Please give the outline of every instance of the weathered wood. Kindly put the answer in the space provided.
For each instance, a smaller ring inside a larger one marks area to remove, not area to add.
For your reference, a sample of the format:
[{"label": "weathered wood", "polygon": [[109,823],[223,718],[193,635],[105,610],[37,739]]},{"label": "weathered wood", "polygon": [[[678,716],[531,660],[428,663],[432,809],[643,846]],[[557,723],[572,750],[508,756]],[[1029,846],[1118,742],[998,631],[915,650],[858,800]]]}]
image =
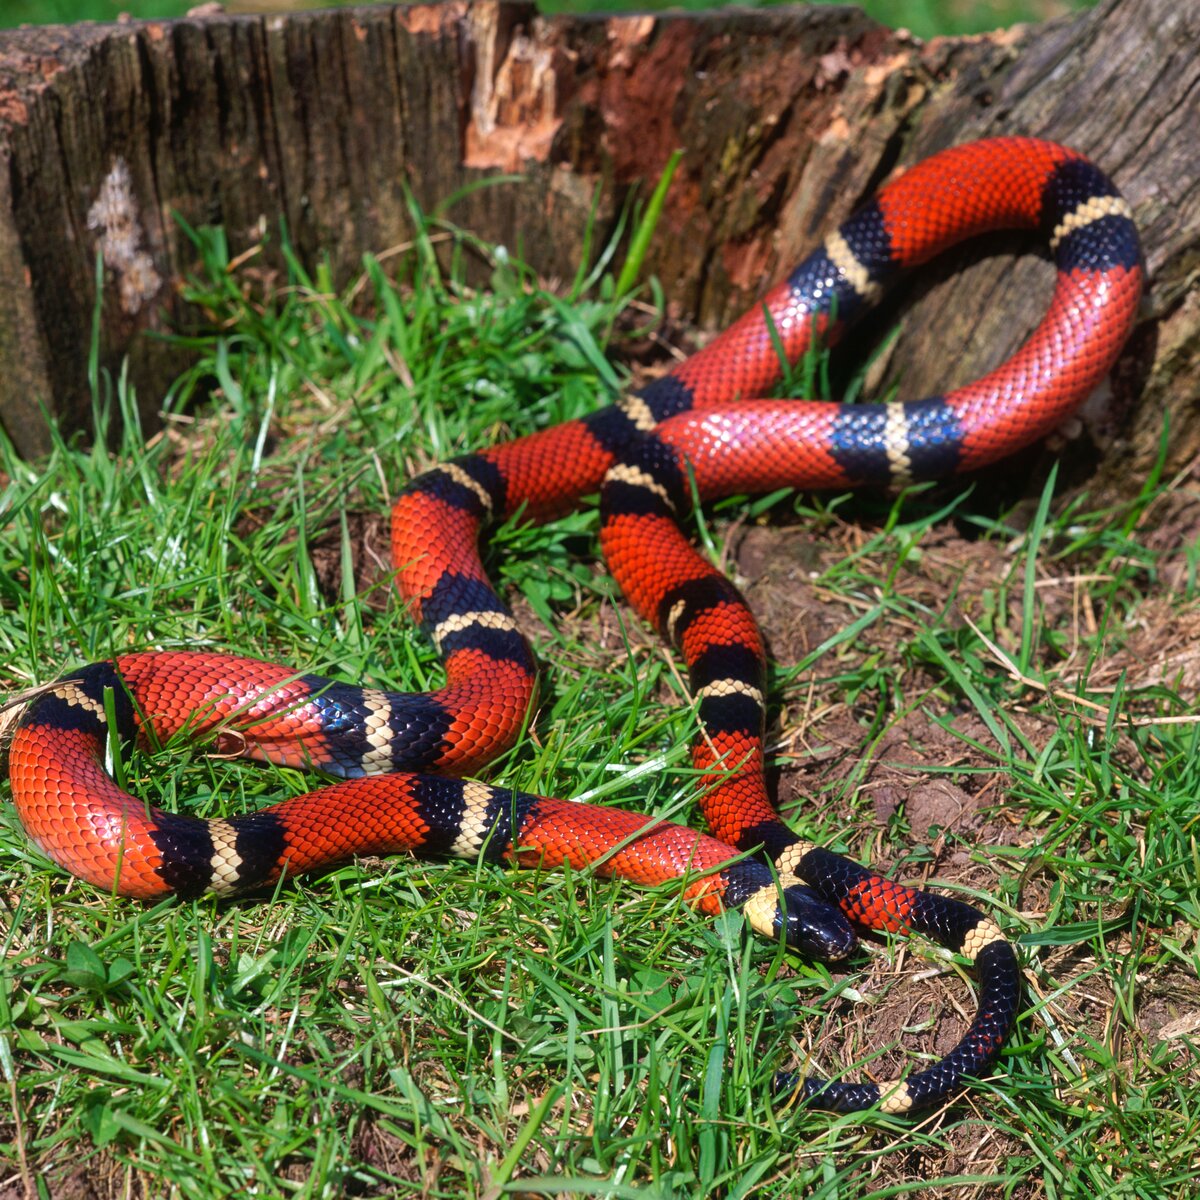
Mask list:
[{"label": "weathered wood", "polygon": [[[1200,452],[1197,267],[1200,256],[1200,140],[1195,135],[1200,9],[1168,0],[1110,0],[1082,16],[989,37],[919,42],[875,25],[855,9],[819,7],[652,17],[540,18],[529,5],[489,3],[347,9],[282,17],[228,17],[9,31],[0,36],[0,419],[25,454],[48,446],[40,403],[72,429],[87,418],[86,365],[95,298],[95,254],[105,257],[100,357],[113,370],[126,355],[148,418],[180,358],[173,347],[142,335],[185,317],[175,285],[195,255],[172,217],[225,226],[235,253],[285,221],[302,259],[328,255],[341,278],[358,269],[362,252],[400,242],[409,234],[401,181],[429,208],[481,177],[519,170],[522,179],[469,192],[451,214],[485,239],[515,244],[548,277],[574,274],[593,197],[600,188],[602,223],[612,221],[631,185],[657,177],[674,148],[686,151],[648,265],[662,280],[677,318],[717,328],[746,306],[892,171],[943,146],[980,136],[1016,132],[1056,138],[1092,154],[1126,191],[1144,234],[1151,284],[1144,318],[1107,399],[1088,413],[1099,487],[1129,488],[1154,458],[1165,413],[1170,416],[1172,469]],[[906,396],[941,389],[987,369],[1012,350],[1037,320],[1049,291],[1050,268],[1005,238],[946,257],[872,327],[900,318],[904,331],[875,373],[880,388],[898,379]]]}]

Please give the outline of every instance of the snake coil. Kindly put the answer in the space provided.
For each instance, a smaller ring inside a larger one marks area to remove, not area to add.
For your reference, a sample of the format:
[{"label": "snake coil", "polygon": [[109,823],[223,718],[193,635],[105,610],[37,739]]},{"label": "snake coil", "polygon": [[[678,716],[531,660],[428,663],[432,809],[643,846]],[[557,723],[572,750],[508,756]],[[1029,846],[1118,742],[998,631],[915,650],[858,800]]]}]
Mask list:
[{"label": "snake coil", "polygon": [[[55,862],[101,888],[134,897],[236,892],[354,855],[412,851],[552,867],[568,864],[650,885],[678,878],[686,898],[706,913],[739,908],[757,931],[832,960],[854,948],[854,928],[925,934],[972,961],[980,978],[978,1015],[951,1054],[905,1080],[865,1083],[786,1077],[787,1091],[823,1108],[901,1112],[938,1102],[994,1066],[1021,1000],[1017,957],[995,922],[961,901],[903,886],[800,838],[778,818],[763,785],[764,650],[759,631],[736,589],[695,551],[679,526],[692,485],[704,500],[741,492],[908,482],[981,467],[1050,433],[1103,381],[1132,328],[1142,286],[1140,251],[1129,207],[1102,173],[1082,156],[1050,142],[1011,137],[968,144],[938,154],[895,179],[717,340],[655,382],[586,418],[442,464],[410,482],[393,507],[393,554],[399,591],[431,634],[445,663],[446,685],[432,694],[398,695],[306,675],[255,660],[203,653],[129,653],[70,672],[30,704],[17,726],[8,757],[13,800],[30,838]],[[533,795],[463,779],[516,740],[533,697],[536,665],[512,617],[485,577],[477,545],[482,528],[519,510],[546,519],[600,490],[603,553],[631,605],[684,656],[702,730],[691,749],[710,835],[639,814]],[[760,399],[780,378],[775,337],[793,362],[817,335],[833,343],[898,275],[967,236],[1011,227],[1041,232],[1058,267],[1055,294],[1043,321],[1012,359],[975,383],[917,402],[860,406]],[[184,729],[227,753],[322,771],[343,781],[248,815],[208,821],[145,808],[104,773],[107,694],[123,740],[164,740]]]}]

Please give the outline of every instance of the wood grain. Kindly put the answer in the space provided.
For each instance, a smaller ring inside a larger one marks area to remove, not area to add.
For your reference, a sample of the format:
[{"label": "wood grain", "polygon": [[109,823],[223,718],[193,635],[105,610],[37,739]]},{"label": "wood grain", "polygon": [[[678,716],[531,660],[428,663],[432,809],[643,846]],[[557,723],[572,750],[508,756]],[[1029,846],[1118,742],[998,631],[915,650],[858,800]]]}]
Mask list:
[{"label": "wood grain", "polygon": [[[685,151],[648,263],[671,299],[672,316],[702,329],[717,329],[752,302],[890,173],[944,146],[981,136],[1020,132],[1064,141],[1092,155],[1123,187],[1144,235],[1150,284],[1143,320],[1107,394],[1085,413],[1087,453],[1074,456],[1092,485],[1119,492],[1134,488],[1156,454],[1165,416],[1170,420],[1170,469],[1181,469],[1200,453],[1197,272],[1200,265],[1200,56],[1200,8],[1170,0],[1107,0],[1091,12],[1038,27],[924,44],[874,24],[855,9],[823,7],[658,16],[541,18],[530,5],[501,3],[377,6],[281,16],[223,16],[111,25],[29,28],[0,33],[0,421],[27,456],[49,447],[42,405],[68,430],[86,427],[97,253],[103,257],[100,360],[114,372],[125,358],[152,425],[157,397],[182,365],[179,349],[145,333],[190,323],[177,286],[196,256],[176,221],[225,225],[234,254],[286,226],[302,260],[328,258],[341,281],[359,269],[362,253],[400,244],[410,233],[402,183],[429,209],[481,178],[520,175],[467,193],[449,214],[484,239],[514,245],[550,280],[574,275],[595,195],[603,232],[635,186],[652,184],[676,147]],[[872,369],[871,388],[912,397],[951,386],[996,365],[1036,323],[1049,292],[1052,268],[1023,241],[997,237],[944,257],[869,323],[856,343],[863,354],[898,322],[902,332]]]}]

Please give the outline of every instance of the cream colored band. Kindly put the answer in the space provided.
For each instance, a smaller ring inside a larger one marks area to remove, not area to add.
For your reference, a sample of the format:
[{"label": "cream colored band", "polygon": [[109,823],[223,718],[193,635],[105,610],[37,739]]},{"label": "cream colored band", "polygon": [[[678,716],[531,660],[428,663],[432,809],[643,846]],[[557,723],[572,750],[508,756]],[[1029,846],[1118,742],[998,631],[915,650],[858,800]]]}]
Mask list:
[{"label": "cream colored band", "polygon": [[696,694],[697,698],[722,697],[733,695],[744,695],[750,697],[761,707],[765,701],[762,692],[757,688],[741,680],[735,679],[724,679],[712,682],[699,689]]},{"label": "cream colored band", "polygon": [[476,611],[451,616],[436,626],[432,634],[434,642],[440,647],[442,642],[449,636],[477,626],[485,628],[516,632],[518,628],[515,621],[509,614],[493,611]]},{"label": "cream colored band", "polygon": [[1079,205],[1060,222],[1053,231],[1050,243],[1051,250],[1056,251],[1061,241],[1071,233],[1107,216],[1116,215],[1132,220],[1132,211],[1128,203],[1120,196],[1097,196],[1088,199]]},{"label": "cream colored band", "polygon": [[618,406],[630,419],[639,432],[649,432],[655,428],[656,422],[648,405],[641,397],[631,394],[627,394],[618,401]]},{"label": "cream colored band", "polygon": [[966,958],[974,961],[985,947],[996,942],[1004,942],[1006,939],[997,924],[989,918],[984,918],[967,933],[963,941],[961,952]]},{"label": "cream colored band", "polygon": [[890,1114],[906,1113],[912,1109],[914,1102],[907,1084],[899,1080],[883,1082],[878,1085],[881,1097],[880,1107],[882,1112]]},{"label": "cream colored band", "polygon": [[846,279],[857,294],[865,300],[874,299],[881,290],[879,285],[871,281],[867,270],[857,258],[841,233],[836,231],[825,240],[825,251],[830,260],[841,275]]},{"label": "cream colored band", "polygon": [[79,684],[74,681],[64,681],[53,684],[51,690],[67,704],[90,712],[98,716],[101,720],[105,720],[105,711],[102,704],[88,695]]},{"label": "cream colored band", "polygon": [[365,713],[364,724],[365,736],[369,749],[362,755],[362,768],[369,775],[384,773],[394,769],[392,747],[394,732],[391,726],[392,706],[387,693],[374,689],[363,689],[361,696]]},{"label": "cream colored band", "polygon": [[210,864],[211,876],[208,889],[216,895],[228,895],[238,890],[242,861],[236,850],[237,830],[225,820],[215,819],[208,822],[208,831],[214,848]]},{"label": "cream colored band", "polygon": [[492,500],[486,489],[466,471],[454,463],[443,463],[432,470],[441,473],[472,492],[477,496],[487,513],[491,515],[493,508]]},{"label": "cream colored band", "polygon": [[814,848],[814,843],[807,841],[799,841],[787,847],[776,859],[776,868],[781,876],[795,877],[795,869],[803,857]]},{"label": "cream colored band", "polygon": [[886,405],[886,421],[884,437],[885,448],[893,481],[897,483],[906,483],[912,479],[912,464],[909,452],[908,422],[903,403],[890,403]]},{"label": "cream colored band", "polygon": [[747,921],[756,932],[772,938],[776,936],[775,922],[778,912],[779,890],[772,884],[761,888],[752,894],[742,906],[742,911]]},{"label": "cream colored band", "polygon": [[662,499],[668,506],[673,508],[668,490],[648,473],[635,466],[617,463],[609,470],[606,476],[606,481],[613,480],[651,491]]},{"label": "cream colored band", "polygon": [[477,858],[482,851],[491,828],[488,818],[488,809],[493,793],[491,788],[477,781],[466,781],[463,793],[464,813],[461,821],[460,832],[450,847],[449,854],[463,858]]}]

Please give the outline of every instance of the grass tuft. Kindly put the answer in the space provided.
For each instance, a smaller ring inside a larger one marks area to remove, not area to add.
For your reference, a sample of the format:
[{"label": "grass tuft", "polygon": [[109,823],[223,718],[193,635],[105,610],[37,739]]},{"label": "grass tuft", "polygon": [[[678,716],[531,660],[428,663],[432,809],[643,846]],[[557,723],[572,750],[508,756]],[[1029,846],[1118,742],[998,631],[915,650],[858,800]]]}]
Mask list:
[{"label": "grass tuft", "polygon": [[[1026,953],[1029,1006],[996,1079],[917,1123],[772,1109],[771,1073],[808,1062],[825,1073],[885,1077],[946,1050],[973,1004],[971,982],[929,947],[879,941],[836,975],[746,935],[738,915],[708,922],[681,905],[675,891],[408,859],[357,862],[251,900],[128,904],[71,881],[30,847],[8,808],[0,819],[0,881],[8,913],[0,981],[1,1153],[33,1195],[91,1195],[888,1197],[940,1188],[946,1196],[1189,1196],[1200,1149],[1200,891],[1195,819],[1200,732],[1190,708],[1199,674],[1195,529],[1200,499],[1183,479],[1152,478],[1133,500],[1107,508],[1055,493],[1051,478],[1033,510],[997,511],[965,484],[880,499],[793,494],[714,506],[704,520],[710,547],[747,586],[772,641],[775,769],[782,808],[816,839],[992,907]],[[407,691],[437,684],[437,657],[390,598],[384,514],[402,481],[434,460],[592,411],[623,379],[608,357],[634,311],[605,246],[562,300],[527,268],[414,207],[414,243],[340,292],[299,265],[287,244],[233,261],[219,231],[191,230],[199,267],[187,287],[207,326],[183,335],[197,362],[164,400],[164,431],[147,438],[127,380],[95,374],[96,440],[58,441],[46,461],[30,467],[0,441],[0,637],[12,693],[79,663],[135,648],[210,647]],[[528,737],[493,770],[516,786],[698,821],[686,748],[694,727],[678,668],[619,605],[596,552],[596,511],[588,508],[544,528],[513,520],[492,537],[487,560],[548,669]],[[151,803],[205,815],[252,808],[312,786],[297,772],[224,762],[178,747],[124,764],[131,785]],[[467,286],[467,262],[487,267],[489,288]]]}]

